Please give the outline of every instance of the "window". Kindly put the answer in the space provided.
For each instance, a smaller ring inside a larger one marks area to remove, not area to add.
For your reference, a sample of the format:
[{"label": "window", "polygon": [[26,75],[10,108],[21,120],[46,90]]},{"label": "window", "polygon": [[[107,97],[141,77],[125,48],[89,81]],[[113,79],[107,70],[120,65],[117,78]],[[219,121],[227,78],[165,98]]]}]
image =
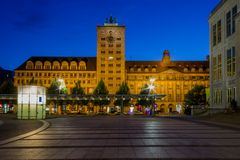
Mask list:
[{"label": "window", "polygon": [[101,64],[101,67],[105,67],[105,64]]},{"label": "window", "polygon": [[232,98],[232,93],[231,88],[228,88],[227,93],[227,102],[230,103]]},{"label": "window", "polygon": [[213,44],[211,45],[215,46],[216,44],[217,37],[215,36],[217,36],[216,33],[216,24],[213,25],[212,36],[212,42]]},{"label": "window", "polygon": [[237,5],[233,7],[232,10],[232,33],[235,33],[235,19],[237,15]]},{"label": "window", "polygon": [[112,52],[114,51],[109,51],[110,54],[114,53]]},{"label": "window", "polygon": [[109,44],[109,47],[113,47],[113,44]]},{"label": "window", "polygon": [[121,58],[119,57],[117,58],[115,59],[117,60],[121,60]]},{"label": "window", "polygon": [[121,73],[120,69],[119,71],[116,71],[116,73]]},{"label": "window", "polygon": [[105,73],[105,71],[101,71],[101,73]]},{"label": "window", "polygon": [[218,60],[217,65],[217,79],[221,79],[222,77],[222,61],[221,54],[218,55],[218,59],[217,62]]},{"label": "window", "polygon": [[35,69],[39,69],[38,70],[42,69],[42,62],[41,61],[37,61],[35,64]]},{"label": "window", "polygon": [[117,40],[121,40],[120,36],[119,38],[118,36]]},{"label": "window", "polygon": [[226,33],[227,37],[231,35],[231,12],[229,11],[226,15]]},{"label": "window", "polygon": [[102,54],[106,53],[104,52],[106,51],[101,51]]},{"label": "window", "polygon": [[221,26],[221,20],[219,20],[217,24],[217,42],[220,43],[221,41],[221,29],[222,31]]},{"label": "window", "polygon": [[117,44],[116,47],[121,47],[121,44]]},{"label": "window", "polygon": [[105,47],[105,44],[101,44],[101,47]]},{"label": "window", "polygon": [[235,56],[235,47],[231,47],[233,48],[227,50],[227,76],[234,76],[236,71]]},{"label": "window", "polygon": [[121,51],[116,51],[117,54],[121,54]]},{"label": "window", "polygon": [[121,67],[121,64],[116,64],[117,67]]},{"label": "window", "polygon": [[113,67],[113,64],[110,64],[107,66],[112,67]]},{"label": "window", "polygon": [[236,100],[236,86],[235,88],[234,86],[233,91],[232,99]]},{"label": "window", "polygon": [[79,65],[79,69],[82,70],[86,70],[86,63],[84,61],[80,61]]},{"label": "window", "polygon": [[51,63],[49,61],[45,61],[44,64],[44,69],[46,70],[50,70],[51,68]]},{"label": "window", "polygon": [[235,19],[237,15],[237,5],[235,5],[228,13],[227,11],[226,18],[226,35],[227,37],[234,33],[235,33],[236,28]]},{"label": "window", "polygon": [[105,41],[105,38],[101,38],[102,41]]},{"label": "window", "polygon": [[59,70],[60,68],[60,63],[58,61],[54,61],[53,64],[53,69],[55,70]]},{"label": "window", "polygon": [[109,73],[113,73],[113,71],[109,71]]}]

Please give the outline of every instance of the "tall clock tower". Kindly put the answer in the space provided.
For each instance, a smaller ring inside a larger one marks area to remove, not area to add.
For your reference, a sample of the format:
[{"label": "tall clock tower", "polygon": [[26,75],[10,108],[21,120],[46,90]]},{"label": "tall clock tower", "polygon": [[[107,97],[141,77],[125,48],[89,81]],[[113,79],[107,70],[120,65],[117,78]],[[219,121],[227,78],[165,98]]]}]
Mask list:
[{"label": "tall clock tower", "polygon": [[122,82],[125,81],[125,26],[121,26],[117,23],[116,19],[111,16],[109,19],[107,17],[106,21],[103,26],[97,26],[97,76],[98,82],[102,79],[107,87],[109,91],[109,94],[115,94],[119,87]]}]

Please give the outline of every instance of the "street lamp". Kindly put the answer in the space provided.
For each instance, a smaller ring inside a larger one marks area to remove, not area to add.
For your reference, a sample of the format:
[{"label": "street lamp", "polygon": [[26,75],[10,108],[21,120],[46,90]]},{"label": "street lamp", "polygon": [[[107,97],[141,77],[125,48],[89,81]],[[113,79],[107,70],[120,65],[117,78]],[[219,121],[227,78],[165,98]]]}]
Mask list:
[{"label": "street lamp", "polygon": [[[156,90],[155,89],[154,83],[156,79],[155,78],[151,78],[149,79],[150,83],[147,88],[149,90],[148,94],[150,95],[151,92]],[[155,107],[152,101],[152,105],[153,113],[154,115]],[[151,97],[150,98],[151,100]]]},{"label": "street lamp", "polygon": [[[57,78],[58,85],[58,89],[57,87],[58,91],[58,98],[60,96],[61,92],[61,90],[65,88],[66,87],[64,81],[64,79],[59,78],[58,80]],[[58,112],[58,106],[56,106],[56,112]],[[62,109],[63,111],[63,108]]]}]

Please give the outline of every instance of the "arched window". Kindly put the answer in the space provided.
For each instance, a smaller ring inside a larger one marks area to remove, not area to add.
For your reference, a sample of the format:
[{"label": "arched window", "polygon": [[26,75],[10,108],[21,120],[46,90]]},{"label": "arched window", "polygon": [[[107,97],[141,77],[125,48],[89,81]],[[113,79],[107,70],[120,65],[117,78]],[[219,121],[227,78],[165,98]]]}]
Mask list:
[{"label": "arched window", "polygon": [[138,72],[141,72],[141,68],[139,66],[137,69]]},{"label": "arched window", "polygon": [[143,70],[146,72],[149,72],[149,69],[147,67]]},{"label": "arched window", "polygon": [[45,61],[44,64],[44,69],[46,70],[50,70],[51,68],[51,62],[47,61]]},{"label": "arched window", "polygon": [[203,68],[199,68],[199,72],[203,72]]},{"label": "arched window", "polygon": [[26,69],[34,69],[34,65],[32,61],[28,61],[26,65]]},{"label": "arched window", "polygon": [[75,61],[71,61],[70,66],[70,70],[77,70],[77,62]]},{"label": "arched window", "polygon": [[188,72],[188,68],[185,67],[184,70],[184,72]]},{"label": "arched window", "polygon": [[61,67],[62,70],[68,70],[69,66],[67,61],[63,61]]},{"label": "arched window", "polygon": [[130,69],[130,72],[134,72],[134,68],[132,66]]},{"label": "arched window", "polygon": [[86,70],[86,63],[84,61],[80,61],[79,66],[79,70]]},{"label": "arched window", "polygon": [[42,68],[42,62],[40,61],[36,61],[35,65],[35,69],[41,70]]},{"label": "arched window", "polygon": [[197,70],[194,68],[195,67],[191,68],[191,72],[195,72]]},{"label": "arched window", "polygon": [[59,70],[60,68],[60,63],[58,61],[54,61],[53,64],[53,70]]},{"label": "arched window", "polygon": [[156,72],[156,67],[153,67],[152,70],[152,72]]}]

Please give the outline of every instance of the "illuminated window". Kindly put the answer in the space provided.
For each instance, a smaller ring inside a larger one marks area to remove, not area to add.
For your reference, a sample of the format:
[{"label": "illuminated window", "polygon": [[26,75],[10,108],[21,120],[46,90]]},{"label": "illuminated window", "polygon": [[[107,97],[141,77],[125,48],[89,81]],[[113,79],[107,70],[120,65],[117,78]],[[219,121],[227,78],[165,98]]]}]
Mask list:
[{"label": "illuminated window", "polygon": [[51,63],[49,61],[45,61],[44,64],[44,69],[46,70],[50,70],[51,68]]},{"label": "illuminated window", "polygon": [[41,70],[42,68],[42,62],[41,61],[37,61],[35,64],[35,69]]},{"label": "illuminated window", "polygon": [[77,62],[76,61],[72,61],[70,64],[70,70],[77,70]]},{"label": "illuminated window", "polygon": [[59,70],[60,68],[60,63],[58,61],[54,61],[53,64],[53,70]]},{"label": "illuminated window", "polygon": [[152,70],[152,72],[156,72],[156,67],[153,67]]},{"label": "illuminated window", "polygon": [[68,70],[69,66],[68,68],[68,62],[64,61],[63,60],[61,69],[64,70]]},{"label": "illuminated window", "polygon": [[227,50],[227,76],[234,76],[236,71],[236,66],[235,62],[236,64],[235,60],[236,56],[235,58],[235,47],[231,47],[233,48]]},{"label": "illuminated window", "polygon": [[79,65],[79,69],[82,70],[86,70],[86,63],[84,61],[80,61]]},{"label": "illuminated window", "polygon": [[26,69],[34,69],[34,65],[32,61],[28,61],[26,65]]}]

